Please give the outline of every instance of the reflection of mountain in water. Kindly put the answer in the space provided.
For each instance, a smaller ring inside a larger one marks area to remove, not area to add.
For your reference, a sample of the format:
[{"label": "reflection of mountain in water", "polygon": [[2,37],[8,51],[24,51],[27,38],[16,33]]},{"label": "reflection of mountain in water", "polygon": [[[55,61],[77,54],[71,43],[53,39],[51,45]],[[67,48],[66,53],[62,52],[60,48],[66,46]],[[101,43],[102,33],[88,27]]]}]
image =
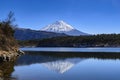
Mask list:
[{"label": "reflection of mountain in water", "polygon": [[37,54],[28,54],[21,56],[17,61],[16,66],[25,65],[29,65],[38,63],[39,65],[39,63],[43,65],[49,69],[55,71],[59,73],[63,73],[67,71],[73,67],[75,65],[85,59],[81,58],[69,58],[65,57],[67,58],[63,57],[58,57],[52,56],[48,56]]},{"label": "reflection of mountain in water", "polygon": [[49,69],[59,73],[63,73],[69,70],[75,65],[83,60],[84,59],[76,58],[68,58],[70,59],[59,60],[50,62],[42,63],[43,65]]},{"label": "reflection of mountain in water", "polygon": [[18,58],[18,59],[16,63],[17,66],[24,65],[29,65],[37,63],[44,63],[58,60],[62,59],[66,59],[65,58],[61,58],[49,56],[37,55],[38,54],[33,55],[31,54],[28,54],[24,55]]},{"label": "reflection of mountain in water", "polygon": [[118,53],[102,53],[104,52],[98,53],[97,52],[91,53],[87,52],[83,53],[76,53],[72,52],[74,53],[70,52],[72,53],[68,52],[70,53],[64,52],[33,52],[35,51],[31,52],[33,51],[29,52],[29,51],[25,53],[28,53],[20,57],[19,58],[16,63],[16,66],[21,65],[28,65],[38,63],[42,63],[53,62],[57,61],[62,60],[62,61],[68,59],[69,58],[73,59],[74,58],[85,58],[83,59],[91,58],[106,59],[120,59],[120,54]]},{"label": "reflection of mountain in water", "polygon": [[74,58],[61,57],[49,56],[51,55],[47,56],[49,55],[44,56],[46,55],[34,54],[27,54],[25,55],[24,55],[18,58],[17,63],[16,61],[16,66],[25,65],[29,65],[39,63],[43,63],[41,64],[45,63],[56,62],[58,61],[62,63],[63,62],[67,62],[68,64],[68,62],[73,64],[74,63],[75,64],[81,61],[81,58],[76,58],[78,59]]},{"label": "reflection of mountain in water", "polygon": [[20,57],[19,58],[16,63],[16,66],[25,65],[29,65],[39,63],[37,64],[41,64],[43,65],[49,69],[55,71],[59,73],[63,73],[69,70],[75,65],[83,60],[88,59],[86,58],[91,58],[106,59],[120,59],[120,54],[114,53],[96,53],[98,52],[94,53],[88,53],[90,52],[82,53],[64,53],[66,52],[62,53],[64,52],[55,53],[49,52],[47,53],[43,52],[45,53],[39,52],[28,52],[28,54],[26,54]]}]

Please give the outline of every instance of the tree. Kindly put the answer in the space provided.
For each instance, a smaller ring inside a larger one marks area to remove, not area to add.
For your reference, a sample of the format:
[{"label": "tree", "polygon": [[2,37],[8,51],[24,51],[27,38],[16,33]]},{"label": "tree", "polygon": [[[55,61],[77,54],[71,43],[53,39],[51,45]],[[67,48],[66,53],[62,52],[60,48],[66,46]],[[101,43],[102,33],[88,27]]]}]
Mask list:
[{"label": "tree", "polygon": [[9,24],[13,24],[11,23],[15,21],[14,14],[12,11],[10,11],[5,21],[6,22]]},{"label": "tree", "polygon": [[9,36],[13,36],[14,34],[14,29],[13,31],[12,27],[16,27],[12,24],[13,22],[14,20],[15,22],[14,13],[11,11],[10,11],[7,17],[4,21],[0,22],[0,26],[2,31],[4,34],[4,35]]}]

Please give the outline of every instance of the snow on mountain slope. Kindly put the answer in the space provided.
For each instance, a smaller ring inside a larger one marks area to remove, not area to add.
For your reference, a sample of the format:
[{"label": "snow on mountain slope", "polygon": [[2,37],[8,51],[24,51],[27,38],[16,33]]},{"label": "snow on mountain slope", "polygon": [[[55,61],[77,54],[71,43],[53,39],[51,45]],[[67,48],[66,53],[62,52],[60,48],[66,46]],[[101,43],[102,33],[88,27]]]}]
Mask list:
[{"label": "snow on mountain slope", "polygon": [[80,31],[74,28],[70,25],[63,21],[56,21],[56,22],[45,27],[40,30],[43,31],[53,32],[60,33],[64,33],[68,35],[75,36],[84,35],[88,35],[88,34]]},{"label": "snow on mountain slope", "polygon": [[56,22],[47,26],[40,30],[46,31],[57,32],[69,31],[75,29],[70,25],[69,25],[63,21],[56,21]]}]

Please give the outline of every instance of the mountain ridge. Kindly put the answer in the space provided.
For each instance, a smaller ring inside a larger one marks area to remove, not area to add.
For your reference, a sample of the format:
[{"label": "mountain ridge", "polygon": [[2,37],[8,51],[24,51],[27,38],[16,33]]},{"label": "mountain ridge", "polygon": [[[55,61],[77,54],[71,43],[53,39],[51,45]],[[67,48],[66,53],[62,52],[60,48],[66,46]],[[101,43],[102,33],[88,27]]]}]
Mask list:
[{"label": "mountain ridge", "polygon": [[33,40],[38,39],[49,38],[63,36],[68,36],[62,33],[58,33],[50,32],[35,30],[23,28],[13,28],[15,32],[14,35],[14,37],[18,40]]}]

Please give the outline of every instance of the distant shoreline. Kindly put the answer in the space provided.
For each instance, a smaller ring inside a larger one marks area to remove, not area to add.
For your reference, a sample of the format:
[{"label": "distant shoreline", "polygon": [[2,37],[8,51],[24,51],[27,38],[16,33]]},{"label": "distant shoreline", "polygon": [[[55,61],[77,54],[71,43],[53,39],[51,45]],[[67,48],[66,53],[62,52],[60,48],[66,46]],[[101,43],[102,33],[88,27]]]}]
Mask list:
[{"label": "distant shoreline", "polygon": [[66,47],[39,47],[29,48],[31,47],[27,48],[29,47],[23,47],[25,48],[20,48],[20,50],[25,51],[29,51],[42,52],[63,52],[76,53],[86,53],[87,52],[92,53],[96,52],[101,53],[120,53],[120,47],[118,48],[119,47],[115,48],[116,47],[112,48],[112,47],[107,48],[101,47],[97,47],[91,48],[93,47],[85,48],[78,48],[68,47],[70,48]]}]

